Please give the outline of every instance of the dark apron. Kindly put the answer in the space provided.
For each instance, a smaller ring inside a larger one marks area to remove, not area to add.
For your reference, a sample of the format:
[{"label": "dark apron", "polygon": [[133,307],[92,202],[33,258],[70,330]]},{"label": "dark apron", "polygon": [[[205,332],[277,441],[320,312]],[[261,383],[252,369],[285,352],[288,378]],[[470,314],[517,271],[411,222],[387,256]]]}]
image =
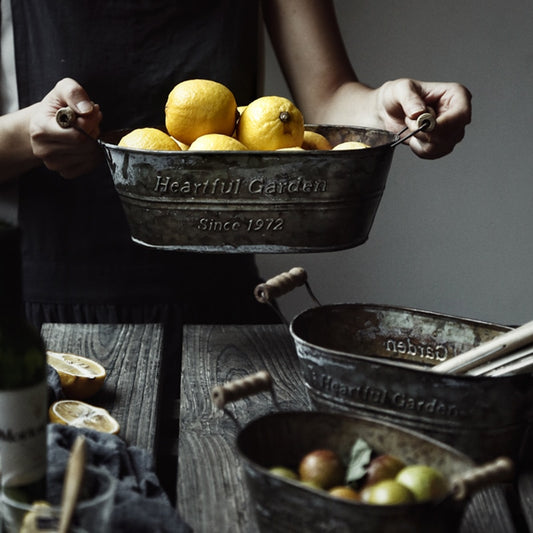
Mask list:
[{"label": "dark apron", "polygon": [[[132,243],[124,214],[107,168],[103,166],[91,174],[72,180],[66,180],[42,167],[21,177],[19,215],[23,239],[23,266],[25,298],[29,317],[36,324],[46,321],[67,322],[153,322],[163,310],[177,309],[185,321],[199,323],[258,323],[276,320],[271,311],[254,301],[253,288],[259,281],[253,255],[194,254],[152,250]],[[164,106],[168,94],[175,84],[185,79],[206,78],[222,82],[235,93],[239,105],[247,103],[257,96],[258,64],[258,4],[251,0],[234,0],[181,2],[174,0],[12,0],[19,100],[21,108],[41,100],[63,76],[74,78],[102,108],[104,119],[100,130],[159,125],[164,124]]]}]

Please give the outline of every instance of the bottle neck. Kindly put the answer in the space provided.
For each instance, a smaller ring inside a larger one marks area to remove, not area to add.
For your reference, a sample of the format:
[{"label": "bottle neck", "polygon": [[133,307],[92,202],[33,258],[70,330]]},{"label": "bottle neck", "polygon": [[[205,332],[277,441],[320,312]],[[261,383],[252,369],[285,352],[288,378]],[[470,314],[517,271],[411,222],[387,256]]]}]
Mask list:
[{"label": "bottle neck", "polygon": [[20,245],[20,233],[18,228],[0,219],[0,317],[8,317],[21,316],[23,307],[22,300],[21,264]]}]

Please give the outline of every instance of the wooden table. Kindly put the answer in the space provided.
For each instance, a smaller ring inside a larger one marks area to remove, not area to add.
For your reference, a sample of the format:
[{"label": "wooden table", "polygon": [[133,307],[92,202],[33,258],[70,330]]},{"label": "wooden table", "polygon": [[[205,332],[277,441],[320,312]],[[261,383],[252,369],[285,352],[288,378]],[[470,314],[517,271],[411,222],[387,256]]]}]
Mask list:
[{"label": "wooden table", "polygon": [[[310,405],[299,370],[294,345],[286,326],[189,326],[184,328],[182,363],[180,423],[178,454],[178,509],[187,522],[198,532],[211,532],[253,533],[257,530],[234,442],[239,429],[253,418],[274,410],[309,409]],[[476,494],[466,510],[460,533],[509,533],[527,531],[526,516],[533,532],[533,475],[524,473],[520,478],[522,501],[510,485],[493,486]],[[270,394],[263,393],[239,401],[228,408],[228,413],[218,410],[212,405],[210,394],[212,387],[262,370],[267,369],[273,377],[275,393],[278,401],[274,408]],[[238,421],[238,425],[231,419],[230,414]]]},{"label": "wooden table", "polygon": [[138,446],[155,454],[159,428],[158,421],[160,394],[160,376],[162,369],[162,349],[163,327],[158,324],[143,324],[139,325],[125,324],[118,325],[92,324],[44,324],[41,331],[48,350],[74,353],[99,361],[106,369],[107,375],[104,387],[96,396],[87,401],[96,405],[107,408],[120,424],[121,428],[120,435],[130,444]]},{"label": "wooden table", "polygon": [[[284,325],[230,326],[185,326],[183,333],[181,384],[181,400],[179,404],[179,438],[175,443],[177,459],[177,482],[169,490],[181,515],[198,533],[211,532],[253,533],[258,530],[234,442],[240,428],[254,418],[273,411],[286,410],[307,410],[311,408],[301,376],[293,342]],[[166,484],[175,479],[176,470],[168,455],[162,452],[160,434],[172,434],[177,421],[169,422],[168,410],[172,408],[174,397],[164,397],[169,392],[161,385],[170,365],[165,365],[162,326],[155,324],[133,325],[72,325],[46,324],[42,331],[49,349],[75,352],[100,361],[109,371],[103,391],[95,397],[93,402],[109,409],[121,425],[121,435],[127,442],[148,450],[158,460],[158,473],[166,477]],[[476,495],[467,509],[460,533],[519,533],[533,529],[533,474],[528,470],[520,473],[515,487],[503,485],[484,490]],[[214,408],[210,396],[212,387],[262,370],[267,369],[273,377],[275,394],[263,393],[240,400],[223,411]],[[180,379],[176,370],[174,378],[176,382]]]},{"label": "wooden table", "polygon": [[[277,409],[308,409],[310,405],[307,396],[303,393],[303,383],[292,341],[287,335],[279,335],[277,329],[267,326],[244,327],[226,326],[191,326],[185,328],[182,361],[180,421],[178,457],[178,511],[197,532],[255,532],[255,521],[234,441],[240,428],[252,419]],[[275,390],[278,407],[274,407],[270,393],[263,393],[241,400],[227,407],[227,412],[214,408],[210,395],[212,387],[252,374],[263,369],[269,370],[275,382]]]}]

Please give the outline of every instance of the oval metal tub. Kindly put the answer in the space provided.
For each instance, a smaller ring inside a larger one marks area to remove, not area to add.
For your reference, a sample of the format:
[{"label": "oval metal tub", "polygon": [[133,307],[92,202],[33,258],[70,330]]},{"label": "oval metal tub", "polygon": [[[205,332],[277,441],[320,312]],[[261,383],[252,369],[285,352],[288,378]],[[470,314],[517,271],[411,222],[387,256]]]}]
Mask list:
[{"label": "oval metal tub", "polygon": [[360,414],[379,420],[392,422],[442,441],[464,452],[477,461],[486,461],[500,454],[518,459],[533,420],[533,375],[529,373],[497,377],[444,374],[429,371],[430,367],[482,343],[509,329],[504,326],[408,308],[367,304],[337,304],[321,306],[303,311],[290,324],[305,382],[314,405],[319,409]]},{"label": "oval metal tub", "polygon": [[246,426],[238,435],[237,446],[241,457],[248,486],[254,502],[259,530],[270,533],[316,533],[326,531],[368,533],[412,533],[441,532],[452,533],[457,531],[468,499],[458,500],[448,496],[438,501],[403,505],[372,505],[335,498],[325,491],[310,489],[299,482],[276,476],[269,472],[270,467],[283,465],[294,469],[305,454],[315,449],[332,449],[345,460],[357,438],[363,438],[376,453],[387,453],[397,456],[407,464],[427,464],[440,470],[448,480],[466,473],[475,466],[472,460],[453,448],[417,433],[389,424],[360,417],[319,412],[279,412],[258,418]]},{"label": "oval metal tub", "polygon": [[112,176],[130,227],[132,239],[142,245],[163,249],[201,252],[254,253],[315,252],[338,250],[357,246],[367,241],[386,183],[394,149],[391,144],[399,139],[397,135],[383,130],[334,126],[306,126],[323,134],[334,144],[349,140],[357,140],[369,144],[370,148],[343,151],[207,152],[157,152],[122,148],[116,144],[125,131],[108,133],[101,141]]}]

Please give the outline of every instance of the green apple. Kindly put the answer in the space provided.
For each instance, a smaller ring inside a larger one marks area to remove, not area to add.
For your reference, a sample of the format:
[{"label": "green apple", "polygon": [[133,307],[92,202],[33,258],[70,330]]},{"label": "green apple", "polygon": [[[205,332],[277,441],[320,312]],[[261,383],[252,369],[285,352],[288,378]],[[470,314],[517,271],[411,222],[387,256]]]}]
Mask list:
[{"label": "green apple", "polygon": [[281,477],[294,480],[298,480],[299,478],[296,472],[293,470],[284,466],[274,466],[269,469],[270,473],[279,477]]},{"label": "green apple", "polygon": [[362,489],[360,494],[362,502],[371,504],[382,505],[393,505],[415,503],[415,496],[407,487],[392,479],[386,479],[375,484],[366,486]]},{"label": "green apple", "polygon": [[448,493],[448,485],[446,479],[440,471],[428,465],[416,464],[407,466],[400,471],[396,477],[396,481],[402,484],[411,490],[418,502],[441,499]]}]

